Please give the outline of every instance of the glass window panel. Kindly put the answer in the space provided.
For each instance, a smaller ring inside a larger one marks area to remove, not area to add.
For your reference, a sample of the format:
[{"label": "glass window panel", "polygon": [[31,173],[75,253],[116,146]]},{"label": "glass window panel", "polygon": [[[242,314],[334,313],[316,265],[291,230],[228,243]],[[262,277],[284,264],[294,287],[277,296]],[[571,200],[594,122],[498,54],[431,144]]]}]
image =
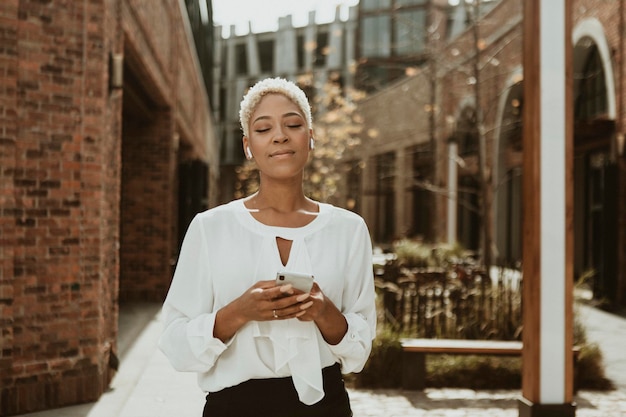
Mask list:
[{"label": "glass window panel", "polygon": [[377,155],[375,160],[377,172],[376,197],[377,197],[375,235],[376,241],[381,242],[388,242],[392,240],[394,234],[395,222],[395,192],[394,188],[395,174],[395,152],[390,152],[381,155]]},{"label": "glass window panel", "polygon": [[396,6],[404,6],[421,5],[425,5],[427,1],[428,0],[396,0]]},{"label": "glass window panel", "polygon": [[317,67],[324,67],[326,64],[326,58],[328,53],[329,39],[329,34],[326,32],[319,32],[317,35],[317,42],[315,54],[315,60],[314,65]]},{"label": "glass window panel", "polygon": [[433,210],[434,204],[432,191],[430,191],[426,185],[432,182],[433,172],[433,157],[429,146],[425,145],[411,147],[408,151],[412,158],[412,163],[413,185],[412,189],[413,205],[413,223],[410,235],[416,237],[429,241],[433,240]]},{"label": "glass window panel", "polygon": [[305,67],[305,39],[304,35],[298,35],[297,38],[297,54],[298,68],[302,69],[303,68]]},{"label": "glass window panel", "polygon": [[248,70],[247,50],[245,44],[237,44],[235,47],[235,56],[236,64],[235,62],[236,72],[237,75],[242,75],[247,74]]},{"label": "glass window panel", "polygon": [[267,40],[258,42],[258,47],[260,63],[261,71],[265,73],[270,73],[274,71],[274,40]]},{"label": "glass window panel", "polygon": [[[580,78],[575,113],[576,119],[581,120],[591,120],[606,113],[607,109],[607,101],[606,82],[603,64],[596,45],[590,45],[586,51],[586,61],[581,73],[576,76]],[[581,51],[582,47],[577,50]]]},{"label": "glass window panel", "polygon": [[423,52],[425,42],[426,32],[426,12],[421,9],[417,10],[412,10],[398,13],[396,18],[395,31],[395,47],[396,55],[409,55]]},{"label": "glass window panel", "polygon": [[372,16],[364,18],[361,34],[361,50],[362,56],[369,57],[386,57],[390,56],[391,37],[390,36],[390,16],[386,15],[381,16]]},{"label": "glass window panel", "polygon": [[362,10],[367,11],[380,9],[389,8],[391,7],[391,0],[361,0],[361,6]]}]

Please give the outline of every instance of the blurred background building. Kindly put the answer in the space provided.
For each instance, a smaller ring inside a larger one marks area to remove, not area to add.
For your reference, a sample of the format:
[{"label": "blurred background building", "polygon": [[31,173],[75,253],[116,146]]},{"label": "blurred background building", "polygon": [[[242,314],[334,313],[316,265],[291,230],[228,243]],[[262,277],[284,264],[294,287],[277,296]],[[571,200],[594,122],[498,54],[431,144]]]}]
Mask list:
[{"label": "blurred background building", "polygon": [[[367,98],[360,106],[364,122],[364,144],[349,163],[355,174],[347,175],[346,198],[353,201],[370,226],[374,241],[383,245],[405,236],[432,242],[456,242],[475,252],[482,265],[519,268],[522,261],[523,218],[522,205],[522,133],[523,123],[522,2],[510,0],[460,4],[444,13],[436,7],[426,14],[422,57],[400,77]],[[626,304],[626,164],[624,148],[625,75],[624,1],[574,0],[571,9],[574,13],[572,30],[574,77],[574,186],[572,227],[575,278],[588,280],[597,299],[614,306]],[[385,79],[386,63],[378,60],[375,72]],[[402,1],[396,1],[390,6],[396,13],[401,10]],[[391,70],[398,71],[390,59]],[[361,1],[361,11],[367,2]]]},{"label": "blurred background building", "polygon": [[[221,168],[220,179],[221,201],[226,202],[234,197],[237,181],[235,169],[241,165],[245,160],[242,148],[242,133],[239,121],[239,104],[246,90],[259,80],[268,77],[280,76],[299,83],[305,91],[311,102],[331,77],[345,87],[353,86],[354,81],[356,18],[357,12],[356,8],[350,8],[348,20],[342,21],[338,7],[335,18],[331,23],[320,24],[316,23],[316,12],[310,12],[308,23],[301,27],[294,27],[291,16],[280,17],[278,30],[274,32],[254,33],[251,28],[246,35],[233,35],[227,38],[221,38],[222,28],[215,26],[216,41],[214,101],[214,111],[216,123],[216,131],[220,141],[220,158]],[[233,26],[229,33],[236,33]]]}]

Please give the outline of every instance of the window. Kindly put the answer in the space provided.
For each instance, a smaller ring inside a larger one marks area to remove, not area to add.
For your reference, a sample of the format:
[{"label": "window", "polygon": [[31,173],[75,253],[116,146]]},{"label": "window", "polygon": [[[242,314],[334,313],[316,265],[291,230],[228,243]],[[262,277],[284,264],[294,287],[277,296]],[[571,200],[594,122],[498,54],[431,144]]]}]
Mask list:
[{"label": "window", "polygon": [[408,6],[421,5],[425,5],[427,2],[427,0],[396,0],[394,4],[398,7]]},{"label": "window", "polygon": [[317,67],[325,67],[328,53],[329,43],[329,34],[326,32],[318,32],[317,37],[317,42],[315,54],[315,61],[314,65]]},{"label": "window", "polygon": [[222,85],[219,89],[219,114],[220,120],[226,120],[226,96],[227,98],[226,92],[226,88]]},{"label": "window", "polygon": [[596,45],[591,43],[586,49],[586,61],[583,66],[581,74],[575,74],[575,78],[579,78],[579,86],[576,97],[575,118],[578,120],[592,120],[607,113],[607,99],[605,75],[601,58]]},{"label": "window", "polygon": [[583,187],[576,187],[575,194],[580,193],[583,204],[581,208],[582,222],[581,236],[579,245],[582,246],[581,259],[583,270],[594,270],[596,274],[593,280],[593,287],[594,295],[610,298],[616,293],[617,243],[617,229],[615,223],[618,200],[614,195],[617,188],[617,165],[611,159],[609,151],[605,149],[588,152],[583,158],[584,168]]},{"label": "window", "polygon": [[264,41],[259,41],[258,46],[260,65],[261,72],[266,73],[272,73],[274,70],[274,40],[266,40]]},{"label": "window", "polygon": [[222,63],[220,66],[221,71],[220,71],[222,78],[225,78],[227,73],[227,65],[224,65],[224,60],[225,62],[227,55],[228,57],[227,52],[226,44],[225,42],[222,46],[221,51],[221,55]]},{"label": "window", "polygon": [[420,145],[409,150],[412,159],[413,183],[411,186],[411,193],[413,201],[413,223],[410,235],[414,237],[419,237],[426,241],[432,241],[433,237],[433,220],[432,215],[434,208],[433,192],[428,189],[428,184],[432,182],[433,162],[432,153],[429,146]]},{"label": "window", "polygon": [[394,29],[395,41],[395,55],[408,55],[422,53],[425,45],[426,23],[426,12],[422,9],[405,11],[396,14],[396,20]]},{"label": "window", "polygon": [[305,66],[305,39],[304,35],[298,35],[297,38],[297,64],[299,69],[303,69]]},{"label": "window", "polygon": [[523,123],[522,119],[523,103],[523,84],[520,82],[511,87],[505,103],[501,125],[501,130],[502,140],[505,145],[506,146],[518,151],[522,149],[522,131]]},{"label": "window", "polygon": [[245,44],[237,44],[235,47],[235,69],[237,75],[244,75],[248,73],[247,50]]},{"label": "window", "polygon": [[394,190],[395,174],[395,154],[390,152],[376,156],[375,161],[376,165],[376,211],[375,240],[378,242],[389,242],[394,239],[395,217],[395,194]]},{"label": "window", "polygon": [[512,86],[507,93],[501,121],[500,153],[498,165],[498,171],[497,188],[494,193],[496,208],[496,241],[498,257],[497,261],[500,265],[517,267],[521,266],[522,254],[522,180],[521,153],[523,145],[522,140],[523,83],[519,82]]},{"label": "window", "polygon": [[386,57],[390,56],[391,38],[390,36],[391,24],[390,16],[386,15],[380,16],[370,16],[364,17],[362,22],[363,24],[361,32],[361,55],[365,57]]},{"label": "window", "polygon": [[361,7],[363,11],[368,11],[386,8],[390,8],[391,6],[391,0],[361,0]]}]

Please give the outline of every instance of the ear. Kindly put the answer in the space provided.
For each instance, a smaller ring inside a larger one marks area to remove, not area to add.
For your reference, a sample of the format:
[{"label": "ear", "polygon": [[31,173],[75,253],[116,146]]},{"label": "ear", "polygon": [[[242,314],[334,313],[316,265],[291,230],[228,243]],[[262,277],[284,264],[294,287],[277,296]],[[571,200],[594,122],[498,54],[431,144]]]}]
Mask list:
[{"label": "ear", "polygon": [[253,155],[250,149],[248,138],[245,135],[242,139],[242,143],[244,154],[246,157],[246,159],[251,160],[253,157]]}]

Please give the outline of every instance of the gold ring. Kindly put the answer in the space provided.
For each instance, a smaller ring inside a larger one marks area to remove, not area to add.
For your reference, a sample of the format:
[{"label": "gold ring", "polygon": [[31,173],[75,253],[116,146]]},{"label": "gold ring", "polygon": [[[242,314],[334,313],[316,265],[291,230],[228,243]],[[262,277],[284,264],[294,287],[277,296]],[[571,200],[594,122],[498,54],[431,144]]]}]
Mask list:
[{"label": "gold ring", "polygon": [[273,316],[274,318],[278,318],[280,317],[276,314],[276,310],[273,310]]}]

